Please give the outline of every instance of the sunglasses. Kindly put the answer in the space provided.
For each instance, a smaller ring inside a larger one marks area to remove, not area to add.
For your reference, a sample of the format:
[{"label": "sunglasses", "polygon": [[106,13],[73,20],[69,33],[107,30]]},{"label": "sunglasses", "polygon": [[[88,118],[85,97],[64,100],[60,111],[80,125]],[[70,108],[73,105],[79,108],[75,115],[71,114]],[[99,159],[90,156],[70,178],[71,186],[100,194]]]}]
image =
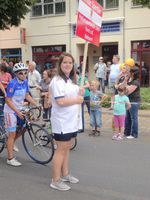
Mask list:
[{"label": "sunglasses", "polygon": [[18,72],[18,75],[27,75],[27,72]]}]

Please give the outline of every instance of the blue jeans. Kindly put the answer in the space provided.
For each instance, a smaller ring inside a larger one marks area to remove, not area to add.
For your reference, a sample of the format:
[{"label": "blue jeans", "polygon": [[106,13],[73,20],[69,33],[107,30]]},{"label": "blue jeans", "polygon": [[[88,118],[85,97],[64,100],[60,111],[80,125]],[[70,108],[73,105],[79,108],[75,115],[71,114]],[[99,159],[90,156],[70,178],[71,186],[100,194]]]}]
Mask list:
[{"label": "blue jeans", "polygon": [[97,127],[101,128],[102,124],[102,114],[101,110],[90,110],[90,125],[93,127]]},{"label": "blue jeans", "polygon": [[100,84],[99,89],[100,87],[100,91],[101,89],[104,94],[105,92],[105,79],[103,78],[97,78],[97,80],[98,80]]},{"label": "blue jeans", "polygon": [[131,104],[131,108],[127,111],[126,115],[125,124],[125,129],[124,133],[126,137],[127,136],[131,135],[136,138],[138,137],[138,115],[139,103],[135,103],[137,104]]},{"label": "blue jeans", "polygon": [[85,96],[84,99],[84,103],[86,104],[89,115],[90,115],[90,96]]}]

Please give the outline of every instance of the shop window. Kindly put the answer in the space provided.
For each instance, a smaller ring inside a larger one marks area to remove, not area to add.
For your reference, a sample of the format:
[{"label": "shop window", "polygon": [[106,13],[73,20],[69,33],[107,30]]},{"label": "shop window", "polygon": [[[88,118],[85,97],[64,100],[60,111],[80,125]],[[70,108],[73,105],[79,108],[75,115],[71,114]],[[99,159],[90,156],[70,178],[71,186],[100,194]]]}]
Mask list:
[{"label": "shop window", "polygon": [[33,51],[32,57],[33,55],[33,60],[37,63],[38,69],[41,73],[44,69],[48,69],[56,67],[56,64],[58,60],[61,53],[66,51],[66,45],[53,45],[55,46],[51,45],[53,46],[38,46],[32,47],[32,53]]},{"label": "shop window", "polygon": [[1,57],[6,57],[7,61],[14,61],[15,63],[21,61],[21,56],[22,58],[21,53],[22,55],[21,50],[20,48],[15,48],[17,49],[2,49],[1,52]]},{"label": "shop window", "polygon": [[66,10],[66,1],[64,0],[41,0],[37,1],[35,5],[32,8],[32,16],[35,17],[49,15],[51,15],[64,14]]}]

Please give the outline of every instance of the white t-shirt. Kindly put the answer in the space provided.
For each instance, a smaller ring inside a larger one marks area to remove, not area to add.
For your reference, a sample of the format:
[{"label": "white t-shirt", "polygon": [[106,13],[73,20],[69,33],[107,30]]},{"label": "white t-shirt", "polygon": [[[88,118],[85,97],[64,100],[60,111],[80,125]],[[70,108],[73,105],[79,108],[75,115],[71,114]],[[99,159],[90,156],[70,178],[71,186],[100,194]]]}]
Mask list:
[{"label": "white t-shirt", "polygon": [[62,106],[58,105],[56,101],[58,98],[65,97],[71,97],[69,98],[76,97],[78,94],[79,90],[79,86],[76,85],[72,83],[72,82],[69,78],[66,83],[60,76],[55,76],[52,80],[50,84],[50,88],[52,100],[51,122],[52,126],[52,132],[54,133],[61,134],[71,133],[75,132],[79,130],[79,126],[81,125],[78,119],[79,108],[79,104],[76,104],[68,106]]},{"label": "white t-shirt", "polygon": [[112,64],[110,68],[110,72],[109,79],[110,82],[115,82],[115,81],[117,77],[120,72],[120,64]]}]

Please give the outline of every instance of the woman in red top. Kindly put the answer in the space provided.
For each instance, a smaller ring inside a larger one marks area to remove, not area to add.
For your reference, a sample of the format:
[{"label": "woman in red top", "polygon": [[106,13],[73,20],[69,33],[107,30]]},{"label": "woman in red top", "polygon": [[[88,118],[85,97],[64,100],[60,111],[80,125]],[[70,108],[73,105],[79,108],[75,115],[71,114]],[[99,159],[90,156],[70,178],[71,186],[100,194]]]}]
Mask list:
[{"label": "woman in red top", "polygon": [[0,80],[6,90],[8,84],[12,78],[12,76],[7,72],[7,68],[5,64],[1,64],[0,67]]}]

